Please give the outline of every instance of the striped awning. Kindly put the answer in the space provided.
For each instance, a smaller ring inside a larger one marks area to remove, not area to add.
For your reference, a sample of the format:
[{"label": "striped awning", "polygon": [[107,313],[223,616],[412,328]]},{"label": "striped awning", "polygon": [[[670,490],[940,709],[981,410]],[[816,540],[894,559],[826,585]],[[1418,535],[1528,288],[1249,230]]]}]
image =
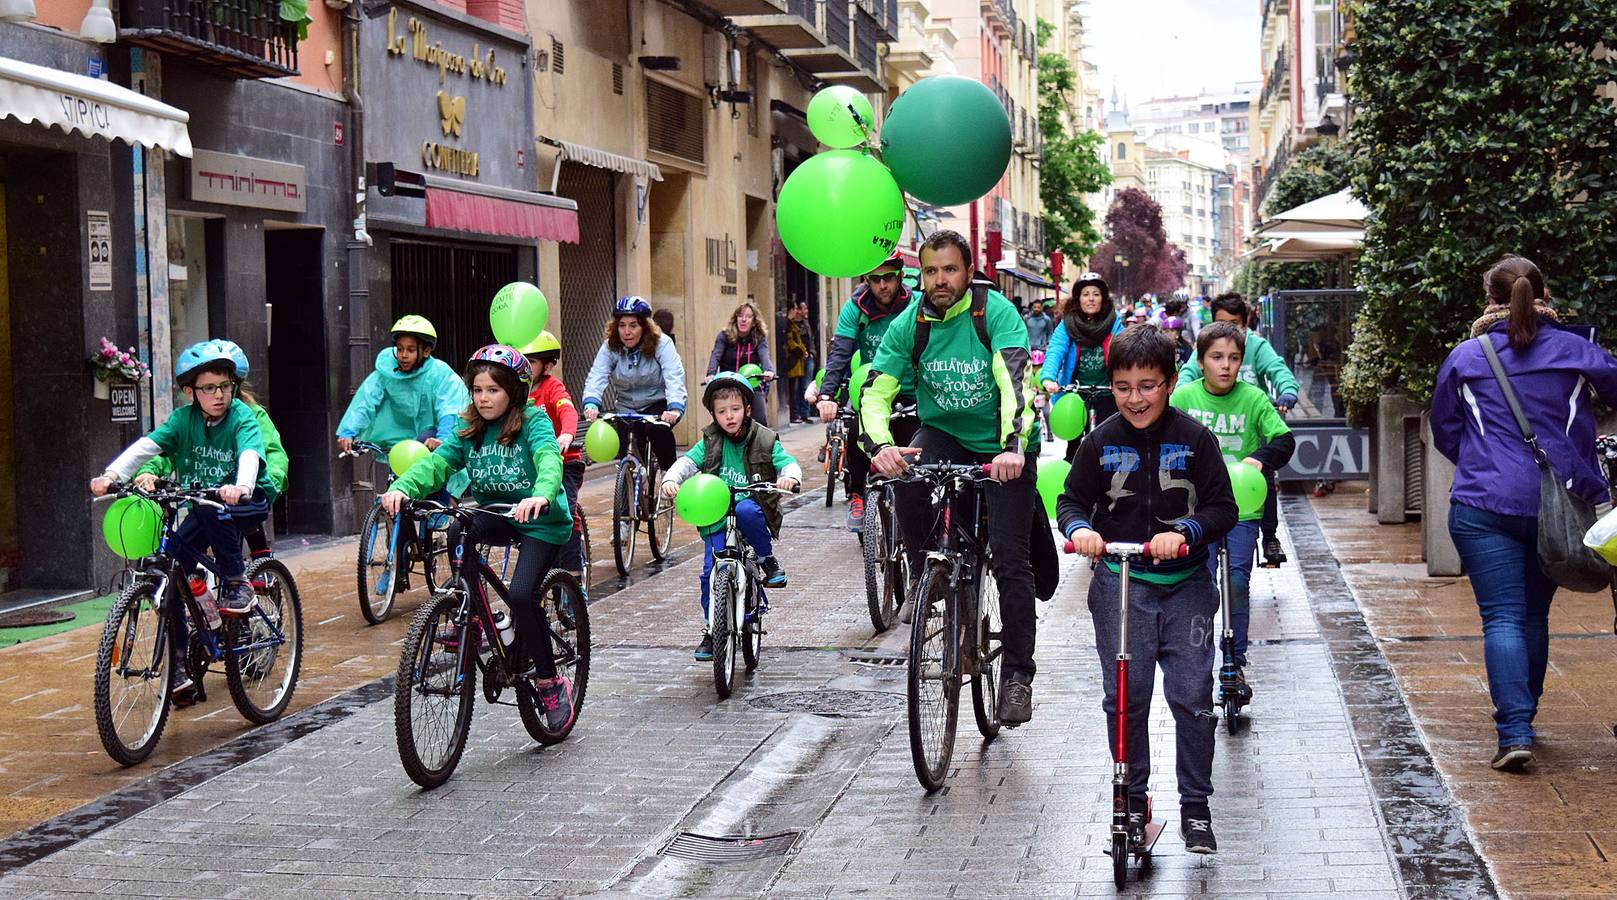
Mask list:
[{"label": "striped awning", "polygon": [[663,181],[661,169],[654,163],[618,154],[581,144],[541,136],[539,140],[559,149],[561,159],[611,171],[643,177],[653,181]]}]

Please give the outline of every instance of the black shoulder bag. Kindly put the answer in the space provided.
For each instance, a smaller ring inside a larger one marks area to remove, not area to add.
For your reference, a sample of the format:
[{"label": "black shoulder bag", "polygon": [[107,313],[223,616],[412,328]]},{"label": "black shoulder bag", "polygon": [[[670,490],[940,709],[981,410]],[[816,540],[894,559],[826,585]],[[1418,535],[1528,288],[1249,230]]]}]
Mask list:
[{"label": "black shoulder bag", "polygon": [[1497,353],[1487,335],[1477,338],[1521,432],[1540,470],[1540,506],[1538,516],[1537,552],[1542,569],[1557,585],[1572,591],[1590,593],[1608,589],[1612,584],[1612,568],[1581,541],[1595,521],[1595,511],[1588,502],[1568,490],[1539,446],[1534,433],[1507,378]]}]

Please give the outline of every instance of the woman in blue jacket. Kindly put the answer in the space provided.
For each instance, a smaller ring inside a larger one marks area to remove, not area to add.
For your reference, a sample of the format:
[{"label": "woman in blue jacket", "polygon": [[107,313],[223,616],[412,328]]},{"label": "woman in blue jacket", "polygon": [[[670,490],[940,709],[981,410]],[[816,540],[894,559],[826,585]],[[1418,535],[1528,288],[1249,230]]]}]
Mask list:
[{"label": "woman in blue jacket", "polygon": [[[602,343],[587,375],[583,391],[582,410],[586,421],[593,422],[600,413],[603,398],[609,386],[615,391],[616,411],[659,417],[671,426],[679,421],[685,409],[687,395],[683,365],[672,340],[665,340],[660,329],[651,318],[652,312],[648,303],[639,296],[627,296],[618,301],[606,326]],[[665,472],[675,461],[675,442],[671,429],[652,428],[647,430],[648,439],[661,469]]]},{"label": "woman in blue jacket", "polygon": [[1548,613],[1556,586],[1541,569],[1536,550],[1539,480],[1534,474],[1536,464],[1478,341],[1492,343],[1540,446],[1558,477],[1568,480],[1571,491],[1596,506],[1610,500],[1594,451],[1596,426],[1590,390],[1608,405],[1617,403],[1617,359],[1593,343],[1558,326],[1558,314],[1549,306],[1543,275],[1533,262],[1519,256],[1506,256],[1483,277],[1489,306],[1472,327],[1472,337],[1454,349],[1440,369],[1430,416],[1434,446],[1457,465],[1448,524],[1475,593],[1483,623],[1484,655],[1500,748],[1490,764],[1497,770],[1520,771],[1533,761],[1534,719],[1543,689],[1548,653]]},{"label": "woman in blue jacket", "polygon": [[[1126,324],[1116,312],[1106,281],[1097,273],[1084,273],[1075,283],[1065,314],[1051,336],[1040,376],[1041,385],[1046,393],[1053,394],[1062,387],[1072,384],[1089,388],[1107,387],[1109,383],[1106,367],[1106,359],[1112,336],[1122,331]],[[1086,400],[1094,412],[1094,422],[1098,425],[1117,411],[1115,400],[1108,390]],[[1079,440],[1068,441],[1068,461],[1075,455]]]}]

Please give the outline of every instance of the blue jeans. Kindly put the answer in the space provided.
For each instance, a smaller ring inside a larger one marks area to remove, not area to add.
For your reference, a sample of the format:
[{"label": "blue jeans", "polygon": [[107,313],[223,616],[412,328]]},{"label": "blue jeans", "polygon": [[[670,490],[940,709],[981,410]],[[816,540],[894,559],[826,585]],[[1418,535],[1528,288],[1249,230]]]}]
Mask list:
[{"label": "blue jeans", "polygon": [[[1246,665],[1249,642],[1250,610],[1250,583],[1260,531],[1258,520],[1239,521],[1226,537],[1229,558],[1231,595],[1230,600],[1230,625],[1234,633],[1234,655],[1238,665]],[[1217,553],[1209,556],[1209,568],[1216,585],[1219,579]]]},{"label": "blue jeans", "polygon": [[202,564],[204,552],[211,549],[216,573],[223,579],[242,579],[245,565],[242,543],[244,533],[262,524],[269,512],[269,503],[262,489],[255,489],[252,496],[225,510],[199,504],[194,505],[176,531],[177,556],[192,563]]},{"label": "blue jeans", "polygon": [[[753,499],[745,499],[736,504],[736,513],[739,527],[744,539],[761,558],[773,555],[772,539],[761,507]],[[704,539],[704,562],[701,580],[701,604],[705,620],[709,606],[710,592],[710,576],[714,563],[714,552],[726,548],[726,531],[722,528]],[[760,588],[760,599],[764,595]]]},{"label": "blue jeans", "polygon": [[1537,518],[1502,515],[1455,502],[1450,508],[1449,529],[1469,577],[1482,618],[1486,669],[1500,747],[1532,743],[1535,735],[1532,725],[1543,689],[1549,646],[1548,613],[1557,586],[1543,573],[1536,554]]}]

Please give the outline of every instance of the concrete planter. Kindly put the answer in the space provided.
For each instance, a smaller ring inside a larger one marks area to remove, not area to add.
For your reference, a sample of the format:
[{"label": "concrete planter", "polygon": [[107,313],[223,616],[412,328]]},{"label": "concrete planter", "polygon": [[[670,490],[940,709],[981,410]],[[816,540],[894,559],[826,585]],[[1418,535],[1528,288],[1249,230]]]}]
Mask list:
[{"label": "concrete planter", "polygon": [[1376,504],[1375,510],[1379,524],[1401,524],[1419,517],[1422,499],[1419,477],[1419,468],[1422,458],[1419,446],[1419,418],[1422,410],[1402,394],[1384,394],[1379,398],[1374,429],[1374,456],[1372,489]]},{"label": "concrete planter", "polygon": [[1420,433],[1424,454],[1422,497],[1422,545],[1429,576],[1453,577],[1463,574],[1463,567],[1457,550],[1448,531],[1449,495],[1455,476],[1455,465],[1433,447],[1430,426],[1430,410],[1421,412]]}]

